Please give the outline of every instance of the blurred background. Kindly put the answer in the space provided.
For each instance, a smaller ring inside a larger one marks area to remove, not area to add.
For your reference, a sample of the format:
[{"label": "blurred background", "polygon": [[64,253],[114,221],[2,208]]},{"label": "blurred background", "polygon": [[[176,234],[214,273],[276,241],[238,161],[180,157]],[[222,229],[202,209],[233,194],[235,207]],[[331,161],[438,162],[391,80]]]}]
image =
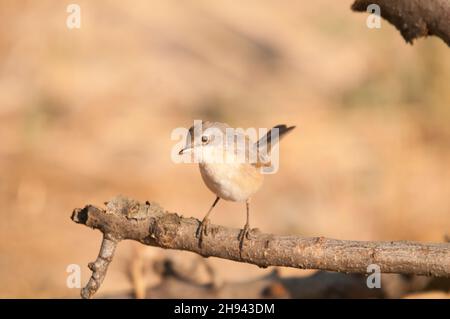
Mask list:
[{"label": "blurred background", "polygon": [[[266,232],[360,240],[408,240],[442,242],[450,230],[450,50],[439,38],[420,39],[412,46],[405,43],[396,29],[383,19],[381,29],[367,29],[366,15],[350,12],[351,1],[219,1],[154,1],[134,0],[131,5],[121,1],[75,1],[81,8],[81,29],[66,28],[68,1],[1,1],[0,16],[0,297],[79,297],[79,290],[66,288],[67,265],[80,264],[83,285],[91,275],[86,265],[96,258],[102,234],[71,222],[72,209],[89,204],[100,205],[119,193],[140,200],[154,200],[168,210],[201,219],[215,197],[202,182],[196,164],[173,164],[170,155],[175,142],[169,138],[174,127],[191,127],[194,119],[221,121],[237,127],[268,127],[282,123],[298,126],[282,143],[279,173],[266,177],[265,185],[253,199],[252,225]],[[186,261],[196,257],[189,253],[169,252],[128,242],[121,243],[98,296],[116,294],[135,288],[134,267],[170,253]],[[272,270],[209,257],[208,262],[221,280],[238,282],[265,275]],[[212,223],[241,228],[245,221],[245,207],[241,204],[222,202],[214,209]],[[281,276],[304,276],[312,272],[281,268]],[[145,282],[150,285],[158,282],[157,276],[146,270]]]}]

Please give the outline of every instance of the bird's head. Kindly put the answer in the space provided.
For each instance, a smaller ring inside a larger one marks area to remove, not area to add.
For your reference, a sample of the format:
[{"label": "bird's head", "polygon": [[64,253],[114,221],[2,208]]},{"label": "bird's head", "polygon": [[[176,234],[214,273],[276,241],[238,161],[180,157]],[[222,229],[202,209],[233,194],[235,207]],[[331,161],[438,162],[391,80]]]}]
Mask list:
[{"label": "bird's head", "polygon": [[207,148],[222,146],[224,141],[224,137],[226,133],[226,129],[230,127],[224,123],[204,121],[196,121],[196,123],[190,128],[186,137],[186,142],[184,147],[179,152],[180,155],[195,151],[200,149]]}]

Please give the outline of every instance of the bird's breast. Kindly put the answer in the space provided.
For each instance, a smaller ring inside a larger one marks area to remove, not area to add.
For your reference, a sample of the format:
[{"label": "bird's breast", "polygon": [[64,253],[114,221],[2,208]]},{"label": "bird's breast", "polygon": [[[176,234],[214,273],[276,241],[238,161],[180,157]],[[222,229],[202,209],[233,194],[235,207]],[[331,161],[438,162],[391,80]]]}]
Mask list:
[{"label": "bird's breast", "polygon": [[226,200],[237,201],[245,201],[250,197],[261,187],[263,180],[263,176],[256,167],[246,163],[200,163],[200,169],[201,175],[208,188],[218,196]]}]

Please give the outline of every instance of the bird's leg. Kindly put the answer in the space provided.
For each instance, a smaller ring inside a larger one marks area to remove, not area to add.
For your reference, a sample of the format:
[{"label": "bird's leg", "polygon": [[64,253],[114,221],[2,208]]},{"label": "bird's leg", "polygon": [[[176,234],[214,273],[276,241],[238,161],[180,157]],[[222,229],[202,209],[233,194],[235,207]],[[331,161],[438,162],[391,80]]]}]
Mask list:
[{"label": "bird's leg", "polygon": [[197,230],[196,236],[199,238],[199,247],[201,248],[202,246],[203,236],[207,236],[208,234],[208,228],[209,220],[208,218],[212,210],[216,205],[220,198],[218,197],[216,197],[216,198],[212,205],[209,209],[207,213],[204,217]]},{"label": "bird's leg", "polygon": [[246,222],[243,229],[241,231],[238,238],[240,243],[239,246],[241,252],[242,250],[245,239],[250,239],[250,234],[249,215],[250,206],[250,202],[249,198],[246,202]]}]

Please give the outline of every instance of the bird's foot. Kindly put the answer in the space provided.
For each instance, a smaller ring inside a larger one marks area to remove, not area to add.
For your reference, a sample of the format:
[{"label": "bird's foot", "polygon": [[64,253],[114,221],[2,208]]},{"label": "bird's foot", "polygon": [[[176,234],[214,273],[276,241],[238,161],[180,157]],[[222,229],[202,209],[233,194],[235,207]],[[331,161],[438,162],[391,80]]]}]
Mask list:
[{"label": "bird's foot", "polygon": [[245,240],[249,240],[251,237],[251,231],[250,227],[248,223],[246,223],[244,227],[240,232],[238,237],[239,243],[239,249],[241,254],[242,252]]},{"label": "bird's foot", "polygon": [[202,220],[202,221],[197,229],[196,236],[199,240],[199,245],[200,249],[202,247],[203,239],[204,236],[208,236],[209,230],[209,219],[206,218]]}]

